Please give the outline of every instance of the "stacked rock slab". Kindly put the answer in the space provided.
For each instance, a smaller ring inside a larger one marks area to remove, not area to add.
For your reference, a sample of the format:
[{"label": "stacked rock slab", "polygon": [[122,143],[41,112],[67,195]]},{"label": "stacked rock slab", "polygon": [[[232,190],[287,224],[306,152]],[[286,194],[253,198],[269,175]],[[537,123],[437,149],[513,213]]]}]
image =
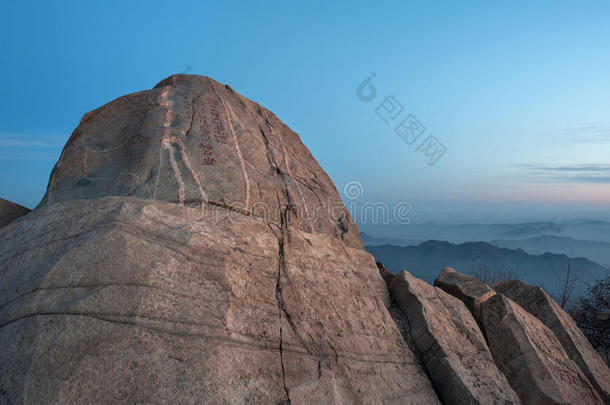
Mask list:
[{"label": "stacked rock slab", "polygon": [[4,199],[0,198],[0,229],[16,219],[25,215],[31,211],[27,208]]},{"label": "stacked rock slab", "polygon": [[571,359],[577,364],[588,378],[605,403],[610,403],[610,371],[598,353],[591,345],[573,320],[542,288],[530,285],[522,281],[516,280],[508,280],[493,285],[494,289],[508,297],[537,318],[544,324],[551,329],[562,345]]},{"label": "stacked rock slab", "polygon": [[452,268],[447,267],[441,271],[439,275],[435,280],[434,285],[464,302],[476,319],[478,316],[481,304],[486,300],[495,294],[494,290],[486,284],[472,277],[467,276],[457,272]]},{"label": "stacked rock slab", "polygon": [[513,301],[500,294],[496,294],[481,305],[479,320],[483,327],[490,348],[497,366],[502,370],[521,399],[526,404],[603,404],[601,399],[577,364],[571,360],[551,330]]},{"label": "stacked rock slab", "polygon": [[331,181],[296,135],[270,112],[207,77],[180,75],[166,79],[151,90],[127,95],[85,115],[68,142],[53,171],[45,198],[36,210],[10,226],[0,229],[0,403],[192,403],[215,404],[433,404],[439,402],[430,382],[388,314],[389,295],[372,257],[362,249],[358,232]]},{"label": "stacked rock slab", "polygon": [[497,368],[480,330],[473,317],[462,301],[423,281],[414,277],[405,270],[393,278],[390,291],[392,297],[408,319],[411,335],[428,373],[444,402],[448,404],[520,404],[519,398],[509,384],[505,376]]},{"label": "stacked rock slab", "polygon": [[496,292],[490,287],[476,279],[456,272],[452,269],[443,269],[434,284],[465,302],[484,332],[487,343],[497,366],[504,374],[524,404],[601,404],[602,400],[579,367],[570,358],[553,332],[534,316],[505,296]]}]

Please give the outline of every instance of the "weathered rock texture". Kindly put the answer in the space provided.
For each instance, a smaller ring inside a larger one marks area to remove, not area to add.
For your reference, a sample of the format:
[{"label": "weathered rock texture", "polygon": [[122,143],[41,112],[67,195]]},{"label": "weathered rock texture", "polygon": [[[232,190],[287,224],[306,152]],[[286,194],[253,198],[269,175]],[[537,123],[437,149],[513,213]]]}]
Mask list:
[{"label": "weathered rock texture", "polygon": [[430,382],[388,313],[389,295],[372,257],[363,250],[358,233],[333,184],[295,134],[267,110],[206,77],[180,75],[164,80],[152,90],[127,95],[85,115],[68,142],[51,176],[47,193],[36,211],[0,231],[0,403],[91,403],[319,404],[433,404],[439,402]]},{"label": "weathered rock texture", "polygon": [[495,294],[494,290],[486,284],[472,277],[467,276],[457,272],[452,268],[446,268],[441,271],[439,275],[435,280],[434,285],[464,302],[473,315],[478,318],[481,304]]},{"label": "weathered rock texture", "polygon": [[605,403],[610,403],[610,371],[598,353],[591,345],[573,320],[543,289],[518,280],[508,280],[493,285],[494,289],[514,301],[552,330],[569,356],[581,369],[601,396]]},{"label": "weathered rock texture", "polygon": [[389,271],[381,262],[376,262],[379,272],[381,276],[385,282],[388,288],[390,288],[390,286],[394,277],[394,274]]},{"label": "weathered rock texture", "polygon": [[27,208],[11,202],[7,200],[0,198],[0,229],[16,219],[25,215],[31,211]]},{"label": "weathered rock texture", "polygon": [[409,273],[404,271],[394,277],[390,287],[391,295],[408,319],[411,335],[429,375],[445,403],[450,404],[520,404],[519,399],[504,376],[497,368],[483,336],[476,322],[462,301],[414,277]]},{"label": "weathered rock texture", "polygon": [[483,327],[490,350],[498,367],[504,373],[524,404],[599,404],[604,403],[577,364],[572,361],[553,332],[535,317],[502,294],[496,294],[481,304],[479,320]]},{"label": "weathered rock texture", "polygon": [[[484,284],[446,268],[436,284],[459,300],[404,273],[395,277],[363,250],[358,231],[331,181],[296,135],[269,111],[209,78],[176,74],[147,91],[127,95],[85,115],[67,143],[51,175],[46,194],[36,210],[0,229],[0,404],[178,403],[183,404],[437,404],[439,392],[447,403],[518,403],[509,381],[523,403],[600,403],[599,396],[550,330],[516,304]],[[483,325],[493,359],[475,319]],[[392,301],[386,283],[392,285]]]},{"label": "weathered rock texture", "polygon": [[45,206],[57,202],[113,196],[126,196],[171,202],[193,207],[202,203],[218,206],[279,223],[286,208],[298,215],[291,216],[292,225],[307,232],[331,235],[340,239],[348,246],[362,248],[357,228],[341,201],[332,182],[294,132],[285,125],[271,112],[207,77],[190,75],[174,75],[156,85],[154,89],[124,96],[84,115],[79,125],[72,134],[51,174],[48,189],[40,205]]}]

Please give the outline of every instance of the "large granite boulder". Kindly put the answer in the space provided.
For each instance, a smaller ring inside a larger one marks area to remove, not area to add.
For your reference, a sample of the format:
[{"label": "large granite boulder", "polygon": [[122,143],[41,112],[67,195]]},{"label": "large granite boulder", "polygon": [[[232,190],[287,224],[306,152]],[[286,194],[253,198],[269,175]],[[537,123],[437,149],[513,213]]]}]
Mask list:
[{"label": "large granite boulder", "polygon": [[463,302],[439,289],[430,285],[403,270],[392,279],[390,294],[408,320],[412,338],[428,373],[444,402],[448,404],[520,404],[518,396],[513,390],[505,377],[497,368],[483,336],[473,317]]},{"label": "large granite boulder", "polygon": [[113,196],[127,196],[175,203],[189,207],[212,205],[278,222],[286,207],[297,214],[291,217],[292,226],[313,233],[321,233],[340,238],[349,247],[363,248],[357,228],[341,201],[334,185],[296,134],[265,108],[207,77],[181,74],[164,79],[151,90],[126,95],[84,115],[69,139],[51,174],[47,191],[40,205],[45,206],[57,202]]},{"label": "large granite boulder", "polygon": [[439,402],[430,382],[387,311],[389,295],[372,257],[363,250],[356,228],[332,183],[294,133],[266,109],[206,77],[180,75],[167,78],[153,89],[125,96],[83,116],[54,169],[45,198],[36,210],[10,226],[0,229],[0,402],[17,404],[148,403],[247,404],[433,404]]},{"label": "large granite boulder", "polygon": [[601,396],[605,403],[610,403],[610,370],[597,352],[592,346],[573,320],[542,288],[530,285],[522,281],[516,280],[508,280],[493,285],[494,289],[508,297],[537,318],[545,325],[552,330],[569,356],[581,369]]},{"label": "large granite boulder", "polygon": [[0,228],[4,227],[14,220],[27,214],[31,211],[27,208],[4,199],[0,198]]},{"label": "large granite boulder", "polygon": [[494,290],[486,284],[473,277],[468,276],[457,272],[452,268],[447,267],[443,269],[435,280],[434,285],[451,295],[463,301],[476,319],[478,319],[480,307],[483,302],[496,294]]},{"label": "large granite boulder", "polygon": [[482,326],[490,349],[496,364],[505,375],[521,399],[524,404],[603,404],[602,400],[579,367],[571,360],[554,333],[539,320],[510,299],[501,294],[496,294],[481,304],[479,321]]}]

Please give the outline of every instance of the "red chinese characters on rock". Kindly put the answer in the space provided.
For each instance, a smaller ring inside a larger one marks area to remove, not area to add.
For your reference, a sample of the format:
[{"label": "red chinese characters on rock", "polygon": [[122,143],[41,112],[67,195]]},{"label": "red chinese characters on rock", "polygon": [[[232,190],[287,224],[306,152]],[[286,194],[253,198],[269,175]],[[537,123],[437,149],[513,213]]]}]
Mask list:
[{"label": "red chinese characters on rock", "polygon": [[213,157],[213,153],[212,146],[210,143],[206,143],[200,142],[198,146],[200,152],[201,158],[202,156],[201,163],[205,166],[214,165],[215,161]]},{"label": "red chinese characters on rock", "polygon": [[214,156],[214,144],[228,144],[228,138],[224,124],[221,119],[219,111],[221,107],[218,102],[214,102],[213,98],[210,96],[203,97],[199,96],[197,100],[203,107],[201,116],[198,121],[200,132],[200,141],[198,145],[198,149],[200,157],[200,163],[204,166],[210,166],[215,164],[216,160]]}]

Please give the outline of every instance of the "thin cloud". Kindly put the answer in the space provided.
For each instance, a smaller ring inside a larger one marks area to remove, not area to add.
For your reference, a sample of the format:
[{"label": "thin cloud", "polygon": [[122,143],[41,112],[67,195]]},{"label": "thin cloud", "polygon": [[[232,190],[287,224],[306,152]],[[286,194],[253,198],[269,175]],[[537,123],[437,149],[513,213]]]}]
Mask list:
[{"label": "thin cloud", "polygon": [[4,133],[0,132],[0,160],[5,161],[28,160],[26,161],[39,160],[50,160],[57,159],[58,154],[65,143],[66,140],[64,136],[55,134],[26,134]]},{"label": "thin cloud", "polygon": [[597,177],[595,176],[574,176],[572,177],[568,177],[564,179],[564,180],[568,182],[585,183],[593,183],[606,184],[610,184],[610,176],[601,176]]},{"label": "thin cloud", "polygon": [[568,183],[579,183],[602,184],[606,184],[610,183],[610,164],[587,164],[571,165],[549,166],[537,164],[520,164],[515,166],[525,170],[525,175],[533,180],[541,181]]},{"label": "thin cloud", "polygon": [[529,168],[536,170],[548,171],[561,172],[610,172],[610,165],[606,164],[590,164],[588,165],[577,165],[557,166],[553,167],[543,166],[534,166]]},{"label": "thin cloud", "polygon": [[22,140],[14,139],[0,139],[0,147],[9,147],[32,148],[43,148],[56,147],[58,144],[52,144],[47,142],[35,141]]},{"label": "thin cloud", "polygon": [[4,133],[0,133],[0,146],[5,147],[28,148],[52,148],[61,147],[63,142],[65,142],[65,137],[55,134],[26,134]]},{"label": "thin cloud", "polygon": [[597,124],[592,124],[590,125],[586,125],[574,127],[568,130],[572,133],[576,133],[577,135],[571,138],[571,141],[577,143],[603,143],[610,142],[610,126],[603,125]]}]

